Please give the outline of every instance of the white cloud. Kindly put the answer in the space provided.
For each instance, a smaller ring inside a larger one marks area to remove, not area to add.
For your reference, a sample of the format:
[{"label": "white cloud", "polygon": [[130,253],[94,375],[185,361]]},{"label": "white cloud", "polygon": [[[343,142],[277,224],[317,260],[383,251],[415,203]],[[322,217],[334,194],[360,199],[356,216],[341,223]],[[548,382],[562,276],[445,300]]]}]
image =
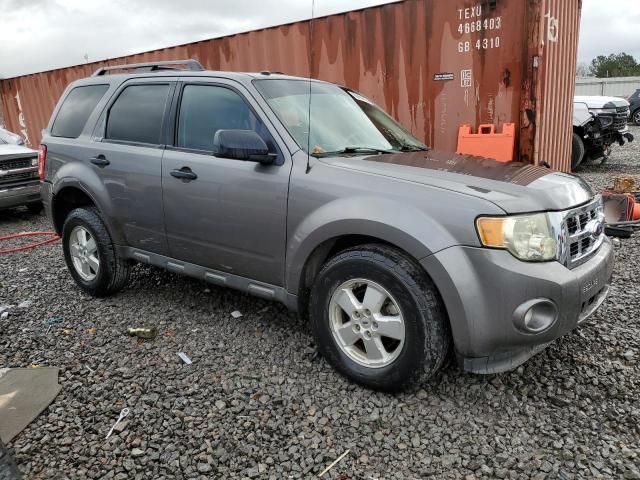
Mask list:
[{"label": "white cloud", "polygon": [[[0,79],[85,62],[85,55],[93,61],[191,42],[311,18],[312,0],[0,0]],[[396,1],[391,0],[315,0],[315,15],[319,16]]]},{"label": "white cloud", "polygon": [[607,55],[614,53],[626,52],[632,55],[640,62],[640,2],[636,0],[583,0],[578,61],[590,63],[592,59],[599,55]]}]

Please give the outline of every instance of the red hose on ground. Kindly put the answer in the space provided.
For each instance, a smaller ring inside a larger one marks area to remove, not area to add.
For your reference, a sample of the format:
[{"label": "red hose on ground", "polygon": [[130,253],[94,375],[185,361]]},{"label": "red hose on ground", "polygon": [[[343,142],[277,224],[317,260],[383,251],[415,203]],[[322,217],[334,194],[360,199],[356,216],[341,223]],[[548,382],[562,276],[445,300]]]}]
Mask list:
[{"label": "red hose on ground", "polygon": [[47,235],[51,237],[45,240],[36,243],[10,249],[0,250],[0,254],[8,254],[35,248],[47,244],[52,243],[60,239],[55,231],[43,231],[41,232],[24,232],[16,234],[0,237],[0,242],[18,238],[34,236],[43,236]]}]

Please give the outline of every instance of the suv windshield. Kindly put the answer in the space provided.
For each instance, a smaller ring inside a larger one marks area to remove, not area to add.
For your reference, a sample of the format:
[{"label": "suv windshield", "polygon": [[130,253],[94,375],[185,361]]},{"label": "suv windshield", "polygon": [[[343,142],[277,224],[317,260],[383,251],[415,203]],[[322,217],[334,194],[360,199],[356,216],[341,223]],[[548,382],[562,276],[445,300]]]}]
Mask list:
[{"label": "suv windshield", "polygon": [[341,88],[332,84],[299,80],[258,80],[253,83],[300,147],[307,152],[317,156],[325,156],[331,154],[365,154],[401,151],[426,150],[426,146],[414,137],[387,114],[369,100],[355,92]]}]

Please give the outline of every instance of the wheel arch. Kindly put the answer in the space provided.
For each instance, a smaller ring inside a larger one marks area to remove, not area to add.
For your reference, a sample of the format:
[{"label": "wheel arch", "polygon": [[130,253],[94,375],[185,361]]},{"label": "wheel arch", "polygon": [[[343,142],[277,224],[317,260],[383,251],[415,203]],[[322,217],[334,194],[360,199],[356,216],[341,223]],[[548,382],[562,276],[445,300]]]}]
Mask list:
[{"label": "wheel arch", "polygon": [[73,209],[81,207],[93,207],[98,211],[110,235],[115,243],[120,244],[125,240],[121,231],[117,229],[109,215],[109,201],[100,201],[96,195],[80,181],[74,178],[67,178],[57,181],[52,191],[51,206],[51,219],[56,232],[61,236],[64,223],[68,215]]},{"label": "wheel arch", "polygon": [[297,294],[298,304],[298,311],[305,319],[308,315],[309,300],[312,286],[318,274],[327,261],[341,252],[353,247],[376,244],[392,248],[406,256],[420,268],[433,284],[442,301],[443,308],[448,319],[447,307],[438,285],[432,275],[421,263],[419,258],[401,245],[380,236],[357,234],[343,234],[326,239],[316,246],[307,257],[302,267],[294,290],[289,290]]}]

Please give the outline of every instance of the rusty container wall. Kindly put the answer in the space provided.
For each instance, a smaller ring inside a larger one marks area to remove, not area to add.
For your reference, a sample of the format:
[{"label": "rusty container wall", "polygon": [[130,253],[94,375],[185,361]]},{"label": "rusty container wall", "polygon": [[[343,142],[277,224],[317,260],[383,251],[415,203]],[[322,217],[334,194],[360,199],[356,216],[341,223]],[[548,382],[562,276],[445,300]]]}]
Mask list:
[{"label": "rusty container wall", "polygon": [[573,124],[573,99],[575,92],[575,73],[576,69],[581,8],[581,1],[545,0],[542,6],[539,34],[539,54],[540,62],[539,84],[535,94],[538,99],[538,105],[536,116],[537,131],[535,137],[534,154],[534,162],[546,161],[555,169],[568,172],[571,168],[571,159]]},{"label": "rusty container wall", "polygon": [[23,76],[0,81],[0,92],[7,126],[27,137],[31,145],[37,145],[57,100],[69,82],[89,75],[100,66],[158,60],[196,58],[208,69],[244,71],[273,70],[301,76],[310,76],[346,85],[372,98],[415,134],[435,148],[452,151],[456,148],[458,127],[466,122],[474,127],[484,123],[494,123],[500,132],[504,123],[515,122],[519,138],[514,157],[527,162],[547,161],[556,169],[569,170],[571,136],[570,131],[580,0],[406,0],[401,2],[275,27],[98,62]]}]

